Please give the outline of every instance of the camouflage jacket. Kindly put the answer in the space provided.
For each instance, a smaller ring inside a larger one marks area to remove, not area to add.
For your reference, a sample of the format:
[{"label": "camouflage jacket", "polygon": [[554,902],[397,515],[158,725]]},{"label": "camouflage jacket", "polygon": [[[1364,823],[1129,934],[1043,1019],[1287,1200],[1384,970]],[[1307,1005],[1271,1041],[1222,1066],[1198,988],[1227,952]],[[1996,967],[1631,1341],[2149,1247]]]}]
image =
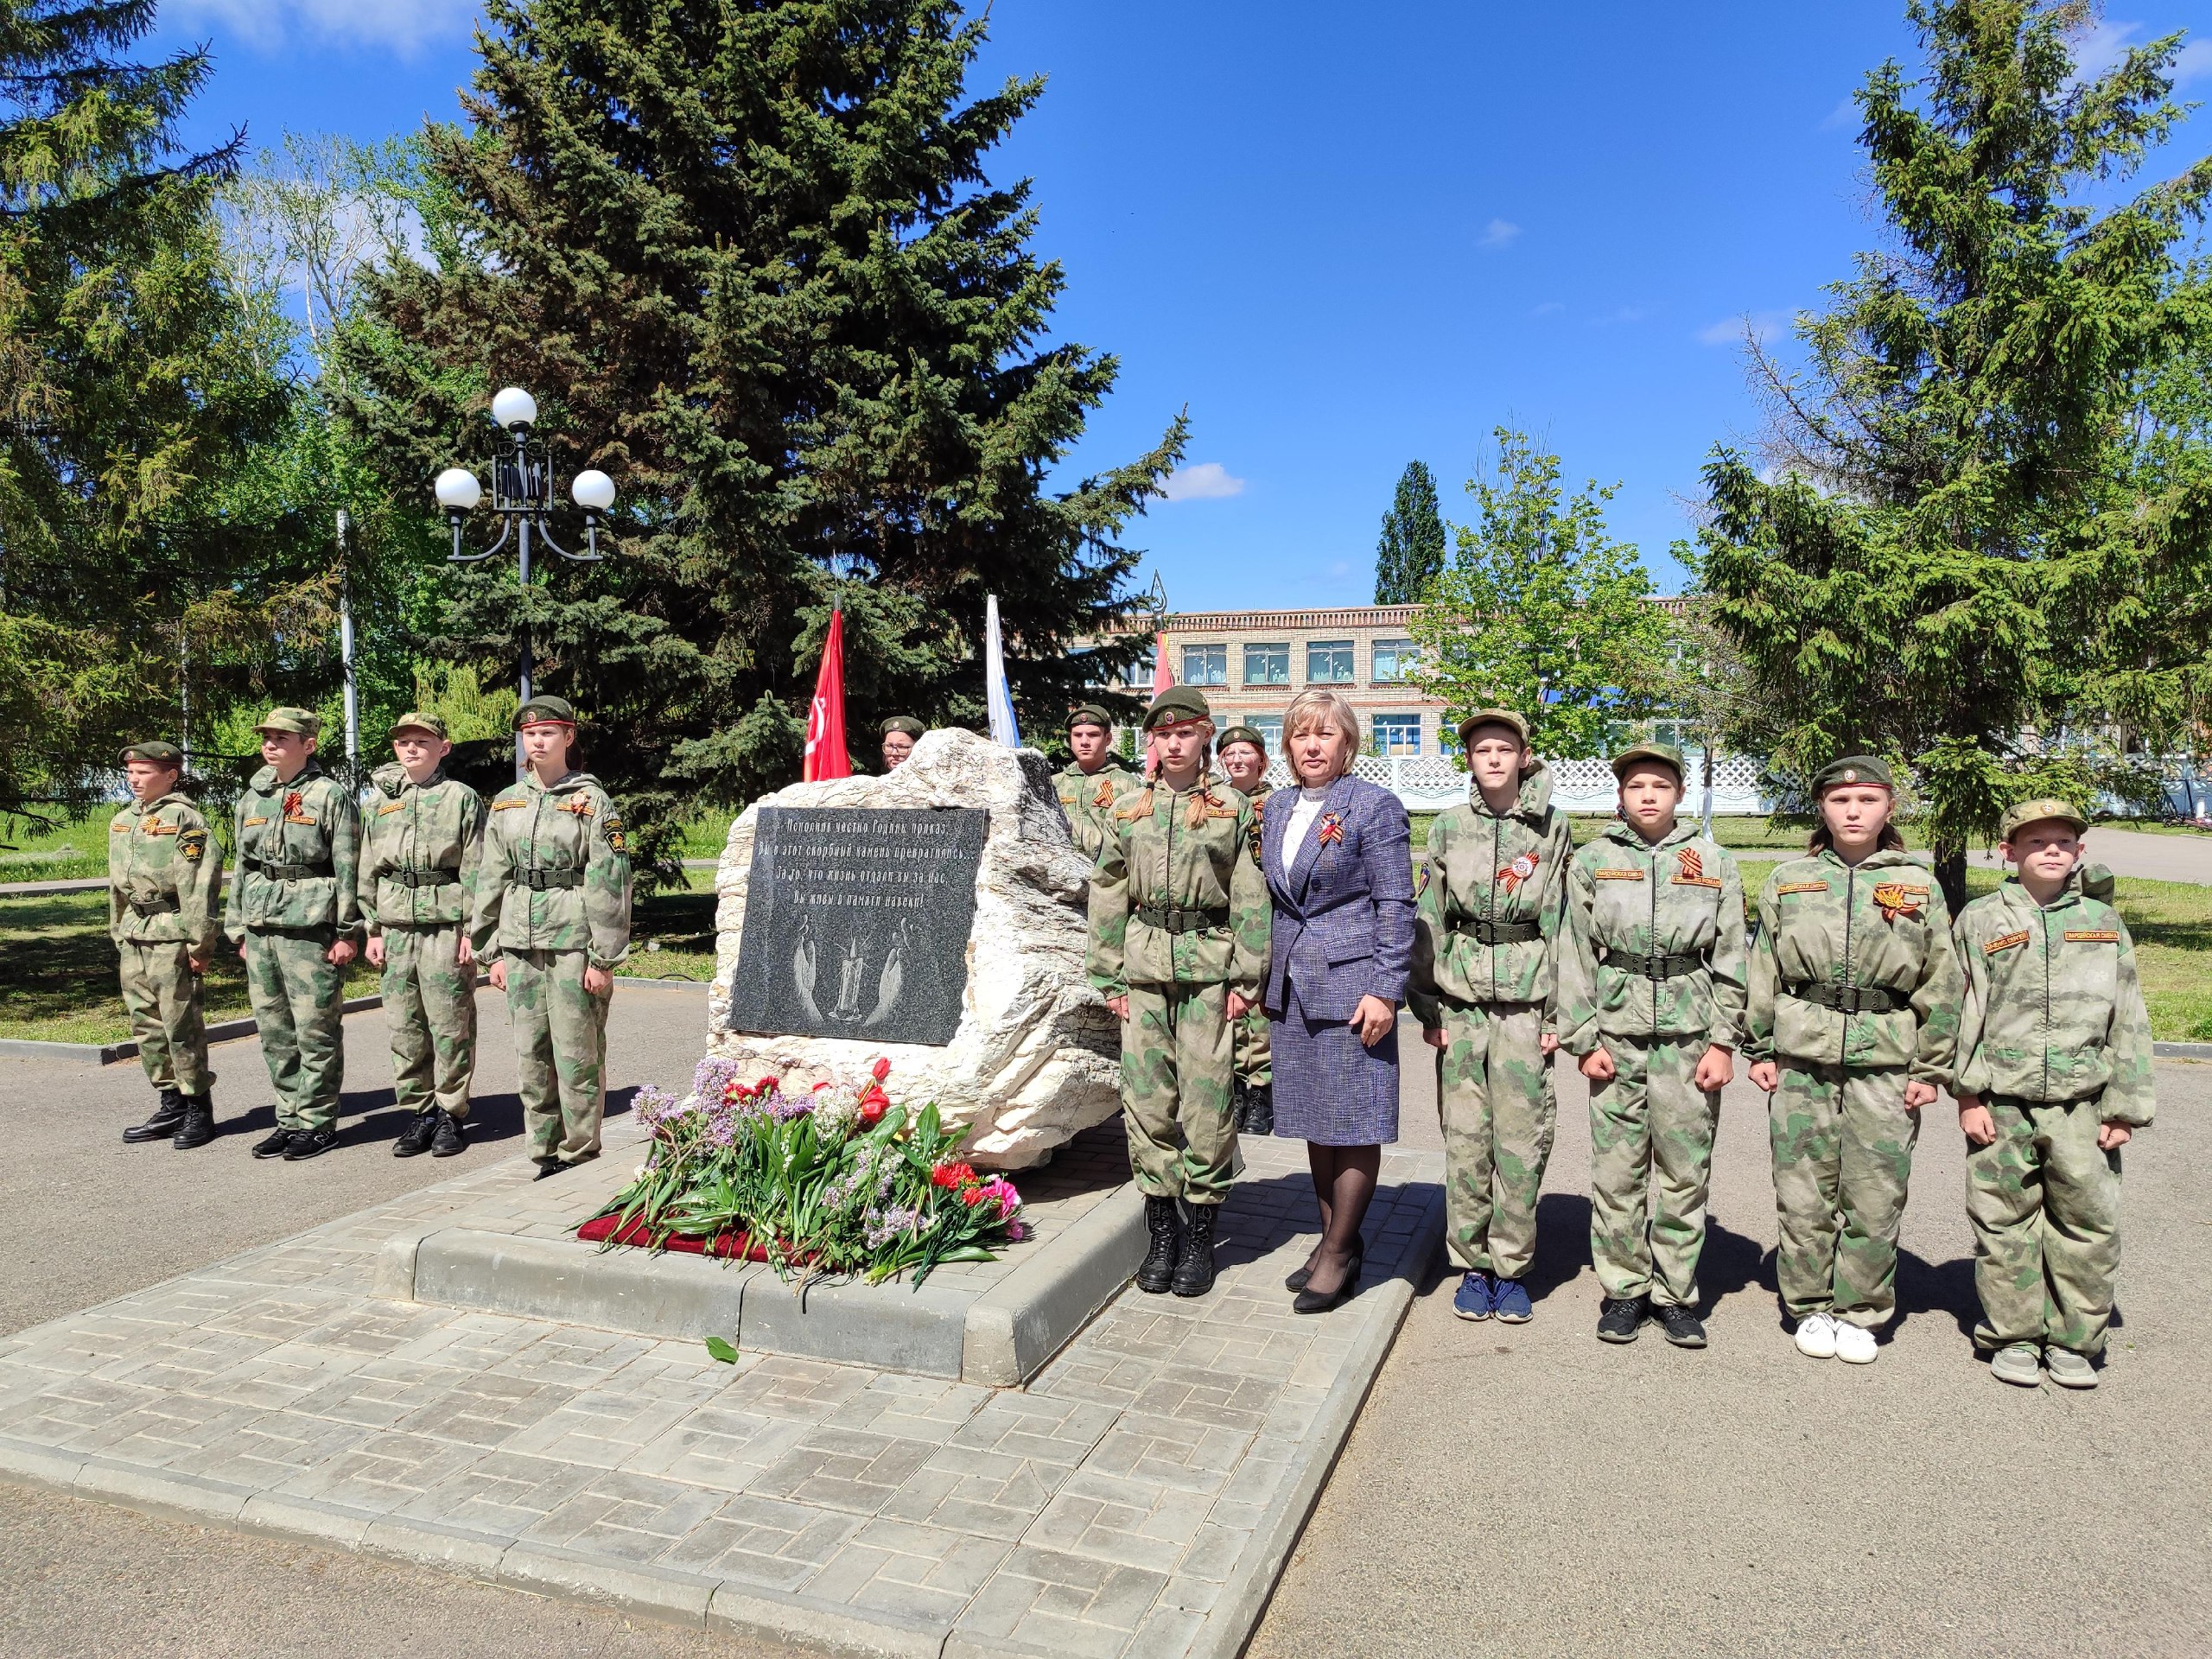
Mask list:
[{"label": "camouflage jacket", "polygon": [[[1430,826],[1425,859],[1417,874],[1416,928],[1407,1003],[1426,1028],[1440,1027],[1444,1001],[1459,1006],[1495,1003],[1544,1005],[1546,1031],[1555,1030],[1556,967],[1564,915],[1567,868],[1573,851],[1566,817],[1551,808],[1552,773],[1541,761],[1523,781],[1515,806],[1503,817],[1492,813],[1471,781],[1471,802],[1442,813]],[[1521,932],[1533,925],[1536,937],[1484,944],[1477,935],[1494,925]]]},{"label": "camouflage jacket", "polygon": [[[372,775],[373,791],[365,812],[359,895],[363,919],[372,936],[389,925],[447,926],[469,923],[481,855],[486,810],[475,791],[438,770],[421,786],[410,783],[404,767],[396,762],[378,767]],[[421,873],[452,873],[458,880],[428,883],[418,880]]]},{"label": "camouflage jacket", "polygon": [[117,943],[186,944],[194,956],[203,959],[213,951],[220,935],[215,899],[221,884],[221,850],[212,842],[207,820],[184,795],[172,792],[143,807],[134,801],[111,820],[109,845],[110,931]]},{"label": "camouflage jacket", "polygon": [[1117,760],[1110,759],[1096,773],[1087,773],[1072,763],[1053,775],[1056,793],[1069,823],[1071,838],[1078,850],[1095,863],[1101,852],[1105,837],[1104,819],[1118,793],[1141,782]]},{"label": "camouflage jacket", "polygon": [[357,938],[361,930],[358,902],[359,814],[347,790],[311,760],[289,783],[280,783],[272,766],[257,770],[238,803],[235,819],[238,867],[228,893],[223,931],[235,945],[251,930],[332,930],[340,938]]},{"label": "camouflage jacket", "polygon": [[1267,967],[1272,909],[1264,877],[1250,852],[1253,816],[1246,798],[1216,775],[1207,774],[1189,791],[1177,792],[1160,784],[1125,791],[1103,822],[1108,833],[1090,887],[1090,973],[1094,985],[1108,996],[1122,995],[1130,984],[1226,983],[1235,990],[1256,998]]},{"label": "camouflage jacket", "polygon": [[[1747,1058],[1862,1068],[1909,1067],[1912,1079],[1948,1086],[1954,1071],[1963,980],[1942,895],[1928,868],[1904,851],[1878,849],[1854,868],[1826,850],[1777,867],[1766,880],[1759,901],[1759,925],[1753,944],[1744,1053]],[[1890,1011],[1841,1012],[1792,993],[1808,986],[1831,988],[1827,994],[1885,991],[1906,1005]]]},{"label": "camouflage jacket", "polygon": [[480,957],[493,950],[585,950],[593,966],[609,969],[625,960],[630,944],[631,873],[621,823],[613,803],[593,775],[573,771],[549,789],[532,772],[498,793],[488,811],[483,856],[475,887],[472,943]]},{"label": "camouflage jacket", "polygon": [[[1558,1027],[1563,1046],[1577,1056],[1589,1055],[1608,1037],[1696,1039],[1730,1048],[1739,1046],[1747,984],[1747,950],[1740,875],[1732,855],[1689,825],[1679,824],[1655,846],[1625,822],[1615,820],[1599,840],[1573,855],[1567,874],[1568,939],[1560,950]],[[1684,958],[1675,963],[1624,962],[1625,956]]]},{"label": "camouflage jacket", "polygon": [[2079,873],[2049,907],[2038,906],[2016,878],[1963,907],[1954,932],[1967,981],[1960,1039],[1959,1094],[2004,1096],[2034,1102],[2074,1101],[2101,1095],[2101,1119],[2131,1125],[2148,1124],[2153,1117],[2152,1046],[2131,937],[2119,913],[2107,902],[2084,894]]}]

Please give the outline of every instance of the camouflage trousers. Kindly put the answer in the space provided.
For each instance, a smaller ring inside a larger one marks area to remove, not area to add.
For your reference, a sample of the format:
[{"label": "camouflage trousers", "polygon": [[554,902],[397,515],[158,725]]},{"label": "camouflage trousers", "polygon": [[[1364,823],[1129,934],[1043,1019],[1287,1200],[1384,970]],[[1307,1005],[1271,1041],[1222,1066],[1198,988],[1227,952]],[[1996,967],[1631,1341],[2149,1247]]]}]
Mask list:
[{"label": "camouflage trousers", "polygon": [[344,969],[325,959],[334,938],[327,930],[250,930],[245,934],[245,961],[250,1000],[257,1020],[261,1046],[276,1092],[277,1125],[292,1129],[318,1129],[335,1124],[343,1077],[342,1010]]},{"label": "camouflage trousers", "polygon": [[1650,1297],[1661,1305],[1697,1306],[1696,1270],[1705,1239],[1707,1193],[1719,1097],[1694,1086],[1694,1068],[1708,1046],[1707,1040],[1608,1036],[1602,1039],[1617,1068],[1614,1079],[1592,1084],[1590,1108],[1592,1146],[1592,1254],[1602,1292],[1612,1298]]},{"label": "camouflage trousers", "polygon": [[385,956],[381,989],[391,1027],[397,1104],[416,1114],[434,1104],[458,1120],[467,1118],[476,1043],[475,969],[459,966],[458,947],[464,931],[460,925],[440,926],[387,925],[382,934]]},{"label": "camouflage trousers", "polygon": [[1781,1298],[1793,1319],[1824,1311],[1847,1323],[1878,1329],[1894,1312],[1897,1248],[1921,1116],[1903,1103],[1908,1074],[1904,1067],[1869,1069],[1784,1063],[1770,1104],[1770,1140],[1780,1234],[1777,1261]]},{"label": "camouflage trousers", "polygon": [[606,1023],[612,995],[594,997],[583,986],[588,959],[584,950],[505,950],[506,1000],[516,1046],[518,1082],[531,1155],[573,1162],[599,1151],[605,1100]]},{"label": "camouflage trousers", "polygon": [[1993,1096],[1984,1098],[1998,1132],[1991,1147],[1967,1149],[1967,1206],[1976,1239],[1975,1280],[1983,1314],[1973,1334],[1977,1346],[1986,1352],[2015,1342],[2061,1348],[2094,1357],[2104,1350],[2120,1255],[2120,1153],[2098,1147],[2098,1100],[2044,1104]]},{"label": "camouflage trousers", "polygon": [[1268,1022],[1264,1010],[1256,1007],[1233,1025],[1234,1076],[1248,1085],[1272,1085],[1271,1044]]},{"label": "camouflage trousers", "polygon": [[182,943],[141,943],[124,941],[118,943],[120,991],[148,1081],[157,1090],[175,1090],[186,1096],[206,1096],[215,1078],[209,1069],[202,1008],[202,980],[189,969],[189,947]]},{"label": "camouflage trousers", "polygon": [[1232,1040],[1225,983],[1132,985],[1128,991],[1129,1016],[1122,1024],[1122,1098],[1134,1179],[1147,1196],[1180,1197],[1193,1204],[1218,1204],[1227,1198],[1237,1147],[1232,1103]]},{"label": "camouflage trousers", "polygon": [[1533,1263],[1536,1238],[1536,1206],[1555,1128],[1555,1099],[1550,1059],[1540,1051],[1544,1013],[1540,1004],[1458,1005],[1446,1002],[1442,1011],[1446,1046],[1437,1052],[1438,1099],[1445,1146],[1446,1241],[1453,1264],[1464,1270],[1488,1270],[1503,1278],[1519,1279]]}]

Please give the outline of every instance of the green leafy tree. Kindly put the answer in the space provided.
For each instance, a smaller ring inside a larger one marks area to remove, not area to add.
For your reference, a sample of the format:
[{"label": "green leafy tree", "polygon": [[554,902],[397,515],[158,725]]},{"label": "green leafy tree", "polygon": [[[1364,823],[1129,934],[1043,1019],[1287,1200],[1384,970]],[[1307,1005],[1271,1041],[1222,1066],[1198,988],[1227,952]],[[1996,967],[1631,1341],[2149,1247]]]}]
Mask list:
[{"label": "green leafy tree", "polygon": [[211,204],[243,141],[195,153],[177,144],[175,131],[211,68],[204,50],[141,63],[125,55],[153,25],[152,0],[0,0],[0,807],[30,796],[82,799],[130,735],[181,730],[194,646],[183,613],[204,596],[222,593],[234,609],[264,594],[281,607],[287,589],[264,527],[226,517],[226,490],[252,444],[282,419],[285,388],[271,370],[266,323],[227,283]]},{"label": "green leafy tree", "polygon": [[1569,498],[1561,486],[1560,460],[1518,432],[1499,427],[1495,467],[1466,486],[1478,510],[1473,525],[1457,528],[1454,556],[1427,588],[1427,604],[1411,626],[1421,650],[1418,682],[1448,703],[1447,721],[1482,707],[1511,708],[1529,721],[1539,751],[1561,759],[1600,753],[1617,722],[1649,713],[1663,689],[1669,641],[1669,619],[1650,600],[1650,583],[1634,546],[1614,540],[1605,524],[1605,505],[1616,492],[1592,482]]},{"label": "green leafy tree", "polygon": [[1384,514],[1376,554],[1376,604],[1390,605],[1419,602],[1427,582],[1442,571],[1448,543],[1433,476],[1424,461],[1410,461],[1396,484],[1392,507]]},{"label": "green leafy tree", "polygon": [[893,712],[978,725],[983,715],[976,645],[988,593],[998,595],[1014,691],[1025,727],[1050,726],[1094,673],[1073,646],[1111,631],[1137,557],[1118,537],[1182,453],[1179,419],[1153,453],[1058,494],[1046,482],[1115,381],[1116,359],[1047,338],[1063,272],[1033,255],[1028,187],[991,182],[984,161],[1042,90],[1024,79],[970,99],[963,85],[984,32],[947,0],[491,0],[466,130],[428,131],[429,175],[454,205],[446,245],[371,277],[373,331],[349,342],[348,416],[372,440],[392,493],[419,502],[441,467],[484,453],[487,394],[511,381],[535,393],[557,473],[603,467],[621,493],[601,564],[548,563],[529,592],[489,563],[462,575],[440,640],[490,675],[512,665],[526,622],[546,689],[570,696],[587,716],[589,762],[622,798],[645,855],[666,859],[690,794],[736,800],[796,775],[812,675],[833,601],[845,607],[851,729]]},{"label": "green leafy tree", "polygon": [[2201,592],[2205,517],[2201,481],[2171,512],[2139,513],[2130,439],[2149,381],[2199,334],[2204,288],[2177,266],[2174,249],[2203,211],[2212,167],[2202,160],[2140,194],[2100,207],[2180,117],[2170,97],[2177,35],[2134,49],[2101,77],[2078,78],[2069,41],[2094,16],[2089,5],[2023,0],[1917,0],[1907,9],[1927,58],[1916,83],[1893,61],[1872,73],[1858,95],[1875,195],[1892,235],[1797,327],[1806,363],[1796,374],[1755,346],[1753,360],[1775,411],[1767,466],[1725,448],[1707,465],[1707,582],[1777,715],[1778,760],[1801,778],[1837,753],[1864,748],[1906,760],[1917,772],[1941,879],[1954,905],[1962,899],[1966,845],[2022,796],[2092,781],[2064,741],[2069,724],[2099,720],[2133,688],[2150,693],[2137,651],[2169,637],[2152,613],[2177,593]]}]

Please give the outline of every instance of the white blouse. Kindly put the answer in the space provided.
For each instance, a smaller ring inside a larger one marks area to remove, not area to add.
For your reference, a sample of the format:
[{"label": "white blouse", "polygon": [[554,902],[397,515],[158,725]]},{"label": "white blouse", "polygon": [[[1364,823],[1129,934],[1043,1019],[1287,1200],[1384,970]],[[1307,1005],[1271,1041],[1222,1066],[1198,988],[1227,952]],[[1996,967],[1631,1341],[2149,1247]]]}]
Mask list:
[{"label": "white blouse", "polygon": [[1300,786],[1297,804],[1291,813],[1283,843],[1282,859],[1286,871],[1296,862],[1305,842],[1320,812],[1328,793],[1328,788],[1313,789]]}]

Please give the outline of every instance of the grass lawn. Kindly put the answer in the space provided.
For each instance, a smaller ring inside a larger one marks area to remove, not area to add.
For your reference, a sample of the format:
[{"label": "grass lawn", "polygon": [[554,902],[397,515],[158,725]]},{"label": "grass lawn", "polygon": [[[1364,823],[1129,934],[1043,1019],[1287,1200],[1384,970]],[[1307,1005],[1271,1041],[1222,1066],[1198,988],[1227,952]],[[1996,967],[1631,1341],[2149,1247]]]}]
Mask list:
[{"label": "grass lawn", "polygon": [[0,882],[39,881],[104,877],[106,874],[106,830],[115,808],[104,808],[83,818],[68,820],[54,828],[43,829],[29,818],[0,817]]}]

